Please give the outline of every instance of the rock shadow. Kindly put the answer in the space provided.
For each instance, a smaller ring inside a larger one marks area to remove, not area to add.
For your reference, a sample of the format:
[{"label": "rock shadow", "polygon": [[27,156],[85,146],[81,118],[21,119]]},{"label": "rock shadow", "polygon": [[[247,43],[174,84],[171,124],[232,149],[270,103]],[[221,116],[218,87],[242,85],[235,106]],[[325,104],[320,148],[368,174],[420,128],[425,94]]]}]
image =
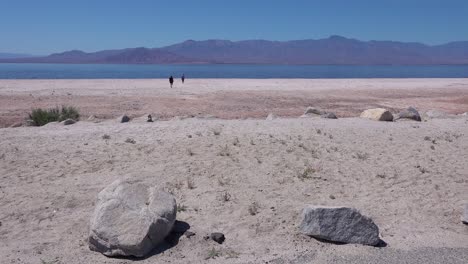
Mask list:
[{"label": "rock shadow", "polygon": [[145,260],[154,256],[162,253],[176,246],[177,245],[179,241],[181,236],[183,236],[186,231],[190,229],[190,225],[187,222],[181,221],[176,220],[172,229],[172,230],[164,240],[163,242],[162,242],[151,251],[147,256],[141,257],[115,257],[113,258],[121,259],[125,259],[135,261],[140,261]]}]

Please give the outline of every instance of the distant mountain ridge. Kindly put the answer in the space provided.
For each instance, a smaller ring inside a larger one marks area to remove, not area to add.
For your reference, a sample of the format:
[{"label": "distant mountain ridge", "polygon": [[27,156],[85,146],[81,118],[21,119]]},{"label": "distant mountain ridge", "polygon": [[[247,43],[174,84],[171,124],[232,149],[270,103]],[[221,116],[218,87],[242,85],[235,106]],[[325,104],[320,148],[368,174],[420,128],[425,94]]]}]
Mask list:
[{"label": "distant mountain ridge", "polygon": [[20,58],[33,57],[33,55],[27,54],[11,53],[1,53],[0,51],[0,59],[9,59]]},{"label": "distant mountain ridge", "polygon": [[424,65],[447,64],[468,64],[468,41],[453,42],[442,45],[431,46],[419,43],[410,43],[391,41],[363,41],[337,36],[332,36],[328,38],[315,40],[311,39],[305,40],[281,41],[255,40],[236,41],[222,40],[208,40],[200,41],[188,40],[184,42],[160,48],[133,48],[117,50],[108,50],[90,53],[76,50],[53,54],[44,57],[26,58],[0,59],[0,62],[70,63],[95,63],[118,64],[168,64],[185,63],[268,64],[301,64],[324,65]]}]

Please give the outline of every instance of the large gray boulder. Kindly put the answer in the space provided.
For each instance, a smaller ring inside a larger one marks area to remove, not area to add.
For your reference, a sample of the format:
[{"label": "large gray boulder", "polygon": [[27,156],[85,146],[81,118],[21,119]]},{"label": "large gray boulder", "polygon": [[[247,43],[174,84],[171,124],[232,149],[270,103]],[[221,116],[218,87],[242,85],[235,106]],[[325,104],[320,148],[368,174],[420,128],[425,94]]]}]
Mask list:
[{"label": "large gray boulder", "polygon": [[395,120],[406,119],[408,119],[416,121],[421,121],[421,117],[419,113],[415,108],[411,107],[408,108],[400,112],[395,116]]},{"label": "large gray boulder", "polygon": [[361,118],[364,118],[377,121],[393,121],[393,116],[391,112],[386,109],[382,108],[373,108],[375,109],[370,109],[366,110],[361,113]]},{"label": "large gray boulder", "polygon": [[91,250],[99,252],[107,256],[129,256],[142,257],[146,255],[160,243],[170,232],[174,224],[176,217],[176,203],[175,199],[171,194],[143,184],[117,180],[100,192],[98,198],[94,213],[91,219],[89,239],[89,245]]},{"label": "large gray boulder", "polygon": [[302,216],[302,221],[300,225],[300,233],[317,238],[334,242],[347,243],[354,243],[375,246],[380,243],[379,230],[376,224],[368,217],[361,215],[361,213],[355,209],[344,207],[328,207],[312,206],[310,205],[303,209]]},{"label": "large gray boulder", "polygon": [[463,223],[468,225],[468,204],[465,204],[463,213],[461,218],[462,222]]}]

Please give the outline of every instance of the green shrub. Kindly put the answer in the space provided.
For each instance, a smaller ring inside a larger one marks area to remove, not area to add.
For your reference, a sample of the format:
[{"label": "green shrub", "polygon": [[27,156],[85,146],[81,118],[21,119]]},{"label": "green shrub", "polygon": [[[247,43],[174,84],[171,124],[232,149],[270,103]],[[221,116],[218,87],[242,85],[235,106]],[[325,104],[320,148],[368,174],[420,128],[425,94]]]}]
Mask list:
[{"label": "green shrub", "polygon": [[29,116],[35,126],[42,126],[50,122],[61,121],[68,119],[79,120],[80,115],[77,109],[73,107],[69,106],[62,106],[61,109],[57,107],[56,108],[44,109],[39,108],[33,109]]}]

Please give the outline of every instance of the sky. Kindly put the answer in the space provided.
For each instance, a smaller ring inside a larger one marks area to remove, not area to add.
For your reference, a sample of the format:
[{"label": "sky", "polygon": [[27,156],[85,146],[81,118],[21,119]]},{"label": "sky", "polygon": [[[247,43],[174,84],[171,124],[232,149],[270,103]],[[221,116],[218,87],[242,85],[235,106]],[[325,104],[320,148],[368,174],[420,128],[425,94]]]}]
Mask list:
[{"label": "sky", "polygon": [[235,40],[256,39],[279,40],[318,39],[336,35],[363,40],[391,40],[409,42],[419,42],[434,45],[460,40],[468,40],[468,0],[286,0],[82,0],[0,0],[0,52],[23,53],[42,55],[76,49],[89,52],[107,49],[114,49],[136,47],[160,47],[188,40],[223,39]]}]

